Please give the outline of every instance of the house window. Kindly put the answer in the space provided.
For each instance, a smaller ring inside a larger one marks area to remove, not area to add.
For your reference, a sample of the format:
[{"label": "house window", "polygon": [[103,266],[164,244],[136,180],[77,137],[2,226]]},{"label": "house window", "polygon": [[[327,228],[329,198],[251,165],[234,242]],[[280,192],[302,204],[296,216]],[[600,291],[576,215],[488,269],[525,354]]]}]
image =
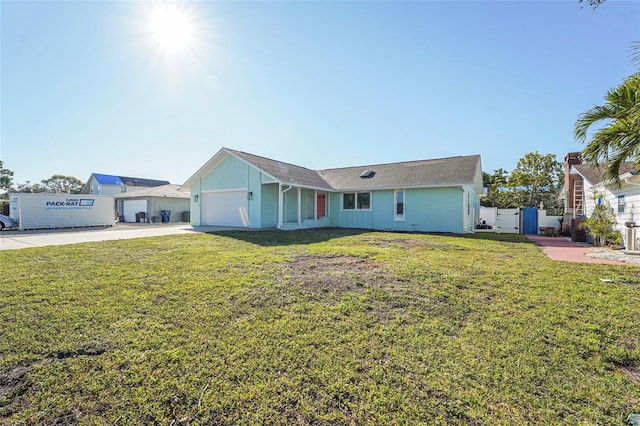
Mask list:
[{"label": "house window", "polygon": [[355,193],[347,193],[343,194],[343,209],[348,210],[355,209]]},{"label": "house window", "polygon": [[368,193],[357,193],[357,209],[362,210],[369,210],[370,208],[370,202],[371,194],[367,192]]},{"label": "house window", "polygon": [[625,207],[625,196],[623,195],[619,195],[618,198],[618,213],[624,213]]},{"label": "house window", "polygon": [[394,201],[395,209],[395,213],[394,220],[397,221],[404,221],[404,190],[396,190],[395,193],[395,203]]},{"label": "house window", "polygon": [[371,210],[371,192],[362,192],[360,193],[343,193],[343,210]]}]

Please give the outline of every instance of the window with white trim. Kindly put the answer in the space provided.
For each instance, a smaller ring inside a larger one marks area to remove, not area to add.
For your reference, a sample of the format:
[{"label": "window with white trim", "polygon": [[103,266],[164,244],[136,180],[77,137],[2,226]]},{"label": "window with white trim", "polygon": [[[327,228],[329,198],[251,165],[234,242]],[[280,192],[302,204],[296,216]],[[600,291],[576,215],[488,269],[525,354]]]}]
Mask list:
[{"label": "window with white trim", "polygon": [[618,203],[617,204],[618,210],[617,208],[618,213],[624,213],[625,209],[625,196],[623,195],[619,195],[617,199]]},{"label": "window with white trim", "polygon": [[343,210],[371,210],[371,192],[355,192],[353,193],[343,193],[342,202],[342,206]]},{"label": "window with white trim", "polygon": [[394,221],[405,221],[404,210],[404,198],[405,198],[403,189],[398,189],[400,190],[395,190],[394,195]]}]

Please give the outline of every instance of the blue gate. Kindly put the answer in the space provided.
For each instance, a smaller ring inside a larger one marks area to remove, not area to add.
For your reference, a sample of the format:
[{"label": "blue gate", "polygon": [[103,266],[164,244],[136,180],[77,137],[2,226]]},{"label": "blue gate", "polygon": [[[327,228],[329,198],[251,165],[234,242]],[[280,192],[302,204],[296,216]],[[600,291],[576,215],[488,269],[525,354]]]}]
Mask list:
[{"label": "blue gate", "polygon": [[522,228],[524,234],[538,234],[538,210],[535,208],[523,208],[522,211]]}]

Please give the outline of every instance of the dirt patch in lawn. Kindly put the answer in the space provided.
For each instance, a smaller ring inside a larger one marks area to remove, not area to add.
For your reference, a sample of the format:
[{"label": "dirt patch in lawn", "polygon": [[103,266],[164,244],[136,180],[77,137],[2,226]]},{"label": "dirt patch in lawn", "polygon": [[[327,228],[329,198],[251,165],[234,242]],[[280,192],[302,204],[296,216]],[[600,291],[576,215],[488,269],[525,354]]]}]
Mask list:
[{"label": "dirt patch in lawn", "polygon": [[343,293],[354,292],[359,293],[363,292],[366,284],[381,278],[383,274],[382,265],[365,258],[349,256],[341,256],[325,257],[309,255],[303,255],[295,258],[288,266],[287,274],[291,282],[301,284],[304,290],[314,293],[318,292],[327,293]]},{"label": "dirt patch in lawn", "polygon": [[[26,366],[18,366],[4,373],[0,373],[0,418],[11,414],[18,399],[32,388],[37,389],[38,385],[29,379],[29,374],[34,366],[41,366],[56,362],[62,362],[70,358],[75,358],[79,356],[99,356],[111,349],[111,346],[107,344],[102,344],[95,346],[90,346],[57,352],[51,356]],[[55,424],[72,424],[65,420],[63,423],[52,423]]]},{"label": "dirt patch in lawn", "polygon": [[618,364],[615,369],[621,374],[629,379],[633,383],[640,386],[640,368],[636,366],[630,365],[626,365]]},{"label": "dirt patch in lawn", "polygon": [[446,244],[423,240],[419,239],[414,239],[409,238],[405,239],[398,239],[378,240],[373,244],[381,247],[385,247],[394,246],[406,249],[414,249],[418,248],[431,250],[440,249],[453,249],[457,247]]}]

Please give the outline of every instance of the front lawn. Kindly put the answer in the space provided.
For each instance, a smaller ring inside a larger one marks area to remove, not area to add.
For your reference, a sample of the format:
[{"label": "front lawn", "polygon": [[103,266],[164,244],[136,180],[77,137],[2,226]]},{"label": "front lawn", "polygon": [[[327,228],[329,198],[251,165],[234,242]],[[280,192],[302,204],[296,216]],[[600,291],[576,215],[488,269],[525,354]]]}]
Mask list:
[{"label": "front lawn", "polygon": [[640,268],[552,262],[522,236],[456,236],[329,230],[286,232],[272,231],[185,235],[0,252],[0,424],[282,424],[483,424],[623,424],[629,414],[640,412]]}]

